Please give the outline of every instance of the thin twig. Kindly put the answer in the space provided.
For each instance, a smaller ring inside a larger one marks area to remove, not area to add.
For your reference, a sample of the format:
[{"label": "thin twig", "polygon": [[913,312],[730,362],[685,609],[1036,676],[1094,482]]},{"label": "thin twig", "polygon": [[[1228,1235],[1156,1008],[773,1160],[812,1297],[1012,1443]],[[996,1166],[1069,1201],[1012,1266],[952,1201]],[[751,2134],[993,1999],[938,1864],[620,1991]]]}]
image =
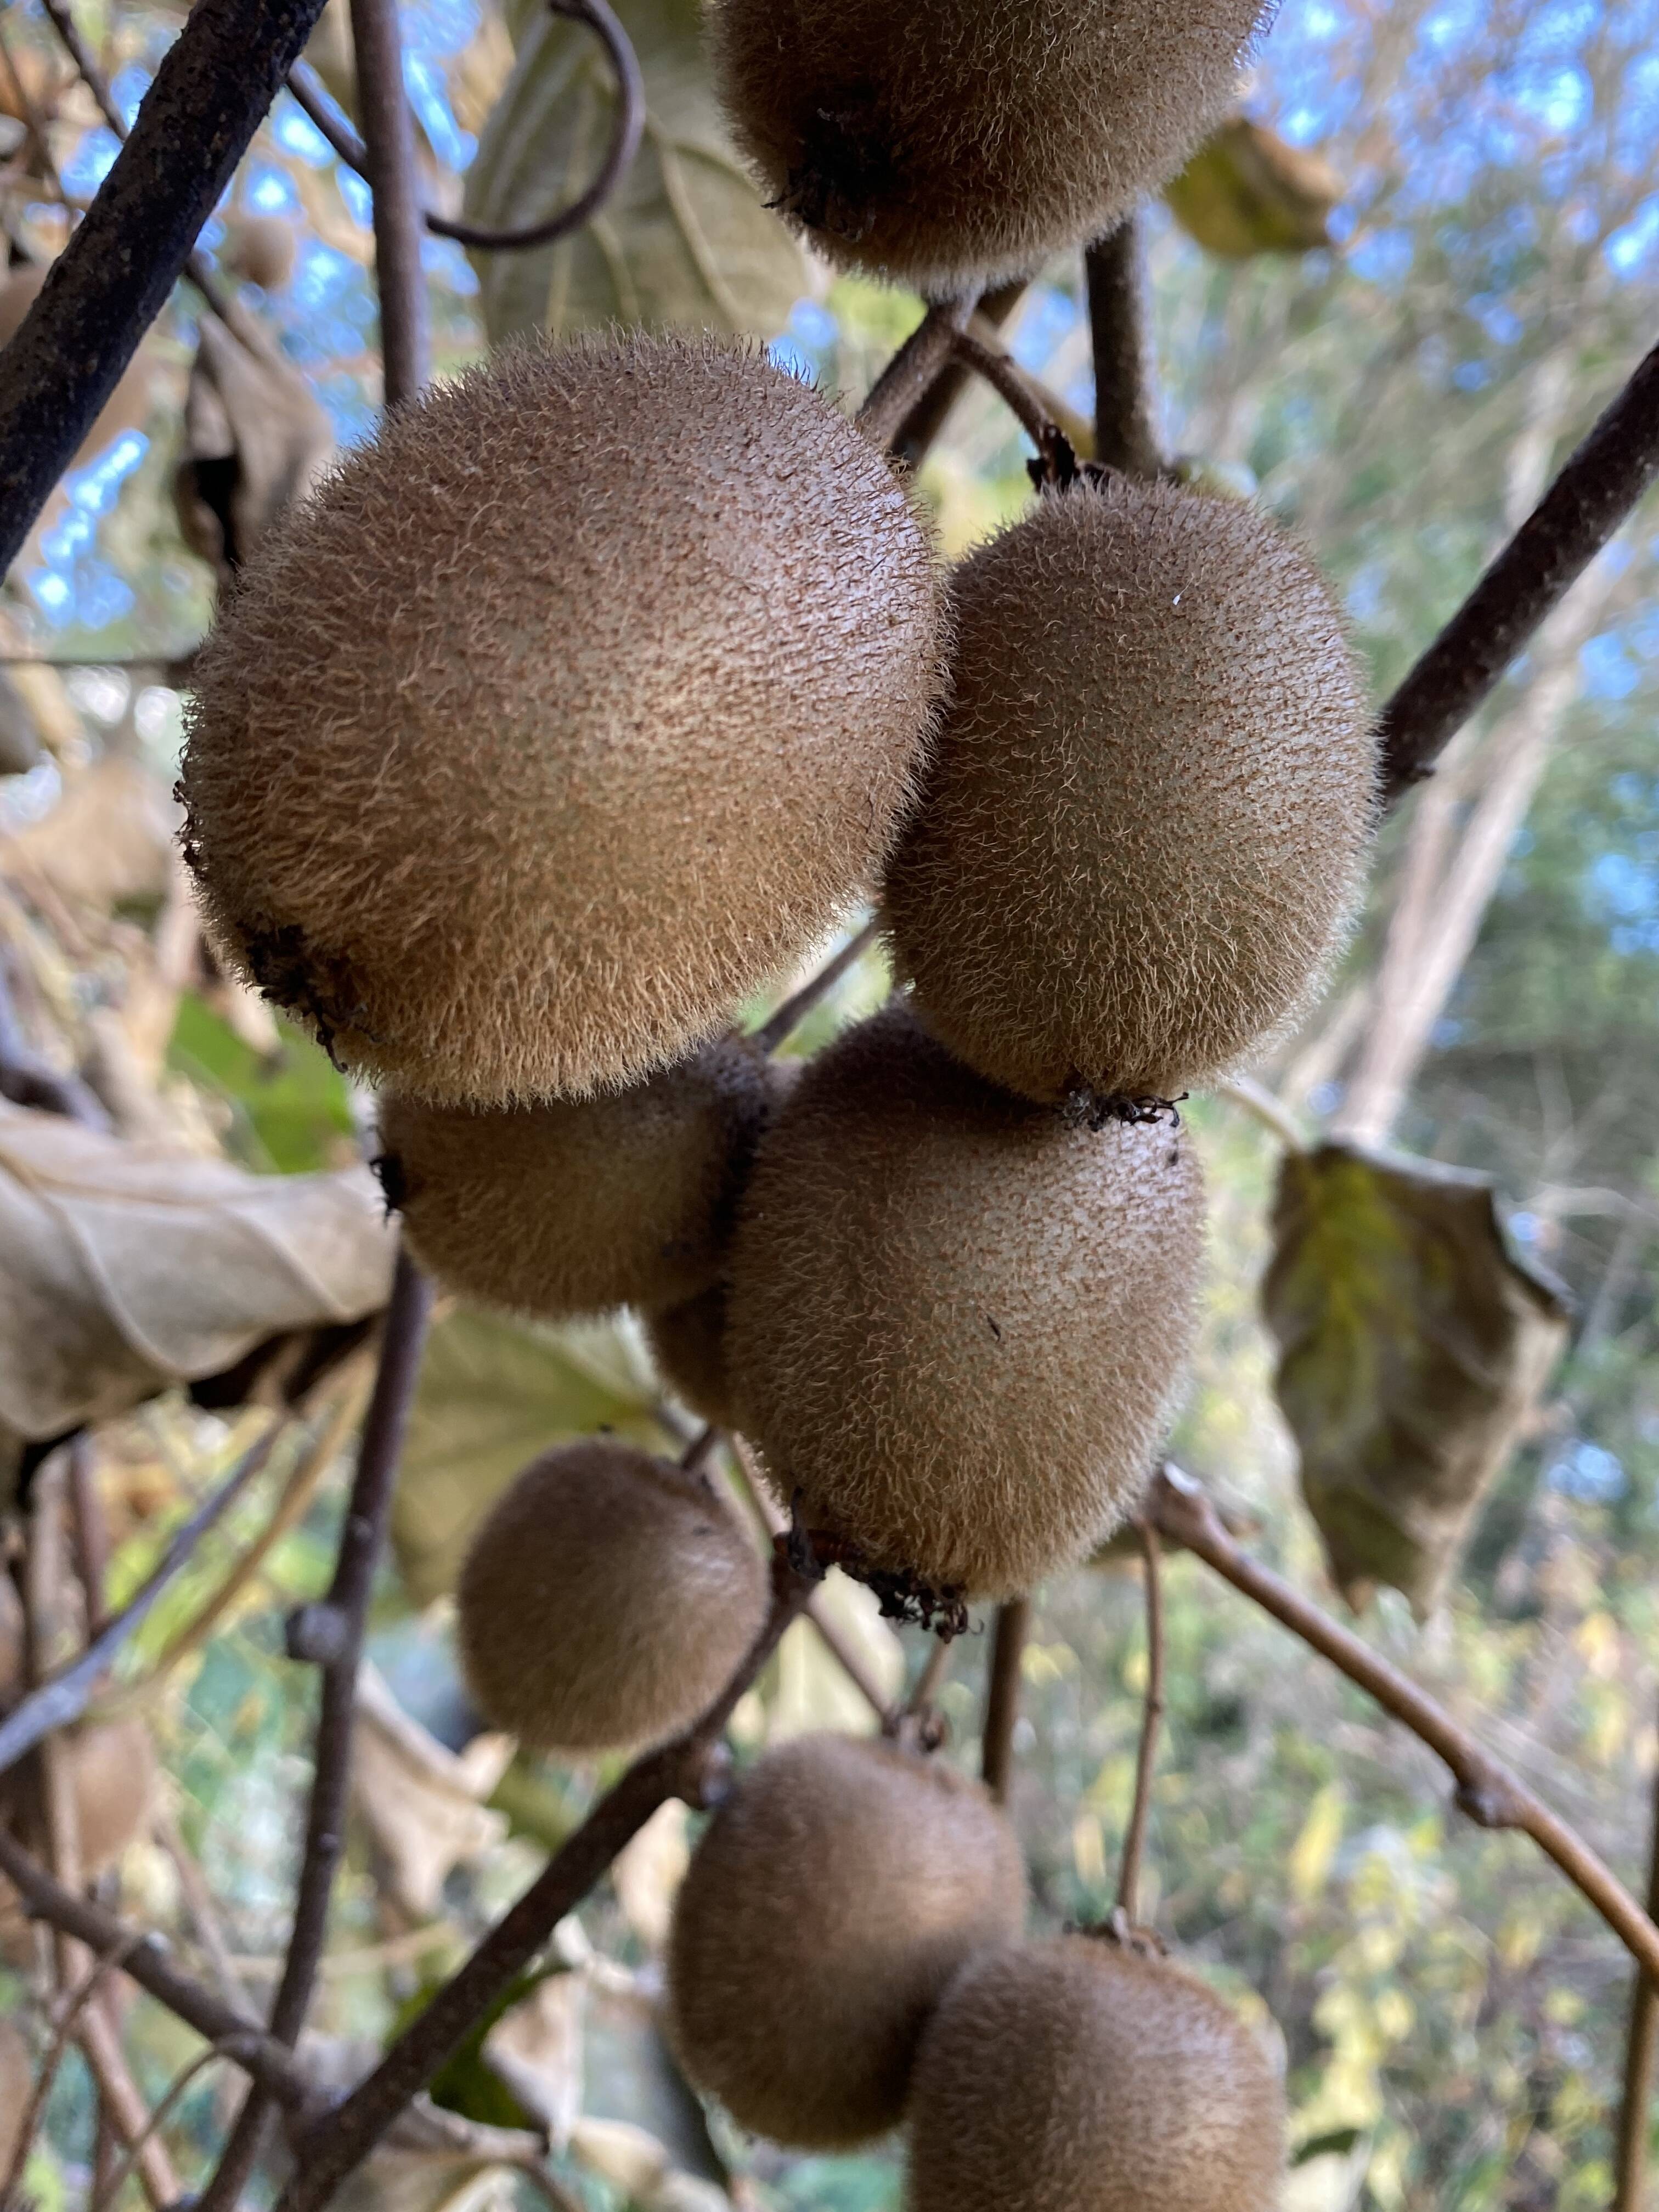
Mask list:
[{"label": "thin twig", "polygon": [[210,2064],[231,2058],[229,2051],[216,2044],[194,2056],[181,2068],[159,2102],[151,2110],[139,2134],[116,2160],[109,2175],[96,2187],[88,2206],[88,2212],[104,2212],[117,2202],[122,2187],[164,2123],[196,2077]]},{"label": "thin twig", "polygon": [[3,1826],[0,1826],[0,1869],[17,1891],[30,1917],[70,1936],[98,1954],[116,1954],[112,1965],[207,2039],[216,2044],[276,2100],[286,2106],[299,2106],[313,2094],[308,2077],[290,2051],[177,1966],[161,1936],[125,1923],[88,1898],[76,1894],[54,1878]]},{"label": "thin twig", "polygon": [[936,1637],[906,1702],[905,1710],[908,1716],[925,1714],[935,1702],[951,1665],[955,1649],[955,1639]]},{"label": "thin twig", "polygon": [[1291,1152],[1297,1154],[1306,1149],[1306,1135],[1288,1108],[1265,1085],[1246,1074],[1220,1080],[1213,1085],[1216,1094],[1240,1108],[1273,1133]]},{"label": "thin twig", "polygon": [[323,0],[198,0],[163,57],[131,132],[84,217],[52,265],[24,322],[5,348],[0,384],[0,570],[13,562],[51,491],[70,464],[183,270],[203,224],[216,208],[260,121],[321,14]]},{"label": "thin twig", "polygon": [[[823,1607],[821,1592],[814,1592],[806,1604],[805,1616],[822,1644],[870,1707],[887,1735],[894,1732],[901,1715],[890,1706],[879,1686]],[[760,1476],[750,1447],[742,1437],[733,1436],[729,1439],[738,1485],[760,1530],[772,1544],[787,1528],[787,1517],[776,1506]]]},{"label": "thin twig", "polygon": [[107,1625],[106,1582],[110,1550],[107,1528],[97,1486],[94,1454],[90,1437],[84,1429],[70,1441],[68,1493],[76,1571],[84,1593],[88,1638],[97,1637]]},{"label": "thin twig", "polygon": [[[1615,2187],[1612,2212],[1648,2212],[1648,2172],[1656,2042],[1659,2042],[1659,1992],[1651,1972],[1638,1965],[1631,1991],[1622,2095],[1615,2152]],[[1656,1768],[1653,1784],[1647,1902],[1649,1917],[1659,1922],[1659,1771]]]},{"label": "thin twig", "polygon": [[172,1581],[192,1559],[202,1539],[238,1498],[263,1468],[283,1425],[279,1419],[245,1455],[223,1485],[176,1534],[161,1561],[131,1602],[107,1625],[70,1665],[30,1692],[0,1725],[0,1774],[3,1774],[48,1734],[73,1722],[86,1710],[96,1686],[117,1655],[142,1625]]},{"label": "thin twig", "polygon": [[[919,467],[945,426],[950,413],[968,384],[969,373],[965,364],[953,357],[939,371],[929,387],[912,406],[890,442],[895,456],[912,470]],[[1024,295],[1028,284],[1024,279],[986,293],[974,319],[992,333],[1000,333]]]},{"label": "thin twig", "polygon": [[1659,1928],[1589,1846],[1413,1680],[1286,1582],[1246,1553],[1228,1532],[1201,1484],[1167,1464],[1152,1486],[1146,1512],[1162,1536],[1184,1545],[1326,1658],[1420,1739],[1447,1765],[1457,1784],[1455,1802],[1476,1824],[1492,1830],[1513,1829],[1527,1834],[1582,1893],[1650,1974],[1659,1977]]},{"label": "thin twig", "polygon": [[1137,1926],[1140,1875],[1144,1859],[1159,1733],[1164,1709],[1164,1643],[1159,1541],[1155,1528],[1144,1519],[1137,1527],[1142,1548],[1148,1669],[1137,1759],[1133,1800],[1123,1848],[1116,1904],[1130,1928]]},{"label": "thin twig", "polygon": [[753,1035],[752,1041],[764,1054],[774,1054],[843,975],[879,940],[881,925],[878,917],[872,917],[808,981],[783,1001]]},{"label": "thin twig", "polygon": [[99,1951],[75,1990],[58,2006],[51,2036],[28,2100],[24,2108],[9,2165],[0,2179],[0,2208],[11,2206],[27,2165],[28,2152],[60,2067],[84,2012],[102,1989],[109,1974],[121,1965],[126,1954],[148,1939],[142,1931],[131,1931],[112,1947]]},{"label": "thin twig", "polygon": [[1001,1604],[997,1613],[981,1738],[981,1776],[997,1802],[1006,1803],[1012,1777],[1014,1732],[1018,1713],[1021,1660],[1030,1623],[1030,1600],[1018,1599]]},{"label": "thin twig", "polygon": [[397,0],[350,0],[349,15],[372,206],[383,372],[383,397],[388,409],[413,401],[429,375],[429,319],[422,260],[422,223],[417,191],[413,121],[404,85]]},{"label": "thin twig", "polygon": [[953,349],[957,357],[966,362],[1004,401],[1031,440],[1048,474],[1066,483],[1075,472],[1077,453],[1073,444],[1007,350],[981,337],[971,327],[957,334]]},{"label": "thin twig", "polygon": [[873,443],[889,446],[915,407],[931,387],[938,374],[951,359],[957,337],[965,328],[977,299],[971,294],[931,305],[921,324],[892,357],[857,412],[857,423]]},{"label": "thin twig", "polygon": [[236,2010],[252,2015],[252,2005],[219,1920],[216,1906],[201,1868],[185,1842],[171,1807],[162,1802],[152,1814],[152,1832],[174,1867],[185,1909],[199,1943],[209,1957],[222,1998]]},{"label": "thin twig", "polygon": [[[344,1845],[356,1687],[369,1595],[386,1528],[400,1450],[420,1365],[431,1302],[430,1286],[405,1252],[400,1250],[386,1314],[375,1383],[362,1431],[356,1472],[343,1526],[334,1576],[325,1599],[298,1609],[288,1623],[289,1656],[319,1663],[322,1679],[305,1844],[283,1973],[271,2009],[270,2033],[280,2043],[293,2046],[304,2026],[325,1946],[334,1881]],[[258,2087],[251,2091],[201,2202],[201,2212],[227,2212],[237,2201],[257,2154],[268,2113],[268,2098]]]},{"label": "thin twig", "polygon": [[1140,218],[1132,216],[1110,234],[1087,248],[1085,261],[1096,386],[1095,459],[1103,465],[1138,477],[1156,477],[1165,465],[1156,427],[1155,381],[1146,304],[1147,288]]},{"label": "thin twig", "polygon": [[[636,157],[647,117],[645,89],[636,56],[625,28],[605,0],[549,0],[550,12],[584,24],[600,38],[610,58],[617,86],[616,112],[605,159],[592,184],[567,209],[538,223],[511,230],[490,229],[425,210],[422,219],[428,233],[457,241],[474,252],[515,252],[547,245],[582,228],[611,198]],[[368,161],[366,147],[339,113],[318,74],[302,60],[289,72],[289,90],[341,161],[367,178]]]},{"label": "thin twig", "polygon": [[[109,130],[123,143],[129,135],[125,118],[113,96],[112,90],[98,62],[82,37],[67,0],[42,0],[42,4],[71,63],[92,95]],[[185,261],[184,272],[221,319],[228,320],[230,309],[210,264],[199,252],[192,251]]]},{"label": "thin twig", "polygon": [[81,1078],[56,1071],[28,1046],[19,1024],[13,1003],[3,953],[0,953],[0,1096],[16,1104],[61,1115],[101,1133],[109,1133],[113,1124],[101,1102]]},{"label": "thin twig", "polygon": [[781,1547],[774,1558],[775,1596],[769,1619],[738,1670],[711,1708],[684,1736],[637,1760],[568,1838],[532,1886],[387,2051],[377,2069],[301,2141],[301,2167],[278,2201],[277,2212],[319,2212],[476,2022],[537,1955],[557,1923],[580,1903],[621,1850],[661,1804],[676,1796],[700,1802],[707,1791],[710,1764],[734,1706],[751,1684],[816,1586],[812,1579],[793,1572]]},{"label": "thin twig", "polygon": [[716,1425],[706,1424],[687,1444],[678,1462],[681,1472],[700,1473],[721,1443],[723,1432]]},{"label": "thin twig", "polygon": [[1382,789],[1390,803],[1429,772],[1445,745],[1493,690],[1504,672],[1588,565],[1616,533],[1659,474],[1659,347],[1653,349],[1571,455],[1539,502],[1389,699],[1381,715]]}]

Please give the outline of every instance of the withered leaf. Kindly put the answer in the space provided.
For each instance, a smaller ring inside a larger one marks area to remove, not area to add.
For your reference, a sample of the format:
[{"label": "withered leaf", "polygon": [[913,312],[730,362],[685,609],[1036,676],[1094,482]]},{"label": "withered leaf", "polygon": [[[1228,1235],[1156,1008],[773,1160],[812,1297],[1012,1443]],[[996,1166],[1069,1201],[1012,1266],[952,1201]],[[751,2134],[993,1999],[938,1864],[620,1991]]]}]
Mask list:
[{"label": "withered leaf", "polygon": [[0,1429],[24,1440],[52,1437],[80,1422],[111,1417],[171,1382],[219,1373],[275,1333],[356,1320],[380,1308],[388,1292],[394,1248],[374,1181],[366,1168],[299,1176],[254,1176],[226,1162],[110,1136],[53,1115],[0,1102]]},{"label": "withered leaf", "polygon": [[1207,139],[1165,190],[1164,198],[1178,222],[1198,244],[1217,257],[1237,259],[1264,253],[1300,253],[1331,244],[1328,219],[1343,196],[1343,182],[1323,155],[1294,145],[1241,114],[1224,123]]},{"label": "withered leaf", "polygon": [[452,1870],[501,1840],[507,1831],[507,1817],[485,1804],[514,1753],[511,1739],[495,1735],[476,1737],[461,1755],[452,1752],[403,1709],[379,1671],[365,1663],[357,1682],[356,1707],[361,1729],[352,1763],[353,1800],[384,1855],[389,1884],[397,1901],[420,1922],[434,1917],[441,1909],[443,1885]]},{"label": "withered leaf", "polygon": [[[768,208],[733,154],[708,83],[696,0],[618,0],[617,11],[636,50],[647,90],[646,131],[632,169],[598,216],[581,230],[541,249],[476,254],[484,323],[492,343],[540,327],[561,336],[614,324],[718,329],[771,337],[783,324],[804,283],[804,262],[794,240]],[[507,10],[518,53],[512,76],[484,130],[466,185],[466,218],[495,228],[520,228],[544,221],[575,199],[597,173],[609,141],[617,96],[607,58],[592,32],[554,15],[538,0],[514,0]]]},{"label": "withered leaf", "polygon": [[335,450],[331,424],[303,375],[249,322],[240,335],[209,315],[203,319],[185,403],[184,453],[175,471],[174,491],[181,532],[187,544],[227,581],[287,507],[307,493],[320,475]]},{"label": "withered leaf", "polygon": [[1487,1177],[1334,1142],[1283,1161],[1274,1212],[1275,1251],[1263,1285],[1263,1311],[1280,1352],[1275,1389],[1299,1449],[1301,1489],[1322,1535],[1334,1577],[1356,1607],[1382,1583],[1402,1590],[1420,1618],[1433,1607],[1455,1570],[1478,1506],[1528,1423],[1568,1331],[1564,1293],[1509,1250]]}]

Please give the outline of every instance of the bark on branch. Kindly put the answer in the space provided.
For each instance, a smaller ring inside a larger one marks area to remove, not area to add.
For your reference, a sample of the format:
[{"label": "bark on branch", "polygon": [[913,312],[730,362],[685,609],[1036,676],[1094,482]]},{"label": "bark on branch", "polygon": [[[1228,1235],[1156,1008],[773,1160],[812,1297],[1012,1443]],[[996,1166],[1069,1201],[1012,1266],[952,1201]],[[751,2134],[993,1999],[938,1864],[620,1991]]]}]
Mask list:
[{"label": "bark on branch", "polygon": [[1456,1803],[1477,1825],[1492,1829],[1512,1828],[1528,1834],[1589,1900],[1649,1973],[1659,1976],[1659,1928],[1592,1849],[1411,1679],[1236,1543],[1200,1484],[1168,1465],[1156,1476],[1147,1504],[1147,1516],[1162,1535],[1194,1553],[1322,1656],[1424,1741],[1448,1765],[1457,1784]]},{"label": "bark on branch", "polygon": [[183,270],[198,237],[321,12],[323,0],[199,0],[163,60],[129,136],[94,202],[49,274],[26,320],[0,356],[0,570],[14,561],[48,495],[67,469]]}]

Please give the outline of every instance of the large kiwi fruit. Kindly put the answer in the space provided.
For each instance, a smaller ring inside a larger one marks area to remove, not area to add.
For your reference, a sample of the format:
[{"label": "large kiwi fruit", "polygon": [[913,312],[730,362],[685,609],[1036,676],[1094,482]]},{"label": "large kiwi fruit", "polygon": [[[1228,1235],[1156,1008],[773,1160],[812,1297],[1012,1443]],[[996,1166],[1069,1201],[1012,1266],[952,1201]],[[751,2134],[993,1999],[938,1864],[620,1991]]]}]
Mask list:
[{"label": "large kiwi fruit", "polygon": [[1017,1935],[1024,1917],[1025,1879],[1015,1837],[982,1789],[945,1766],[885,1742],[813,1734],[770,1750],[720,1808],[696,1849],[678,1902],[668,1957],[670,2037],[690,2081],[724,2104],[740,2124],[787,2145],[834,2149],[878,2136],[900,2120],[921,2027],[955,1970],[976,1949]]},{"label": "large kiwi fruit", "polygon": [[758,1053],[737,1038],[726,1038],[618,1094],[495,1109],[436,1105],[394,1091],[381,1105],[382,1175],[390,1200],[401,1211],[413,1254],[447,1287],[488,1304],[554,1317],[629,1304],[662,1305],[695,1297],[716,1280],[744,1176],[772,1096],[769,1068]]},{"label": "large kiwi fruit", "polygon": [[721,1280],[694,1297],[645,1316],[647,1343],[659,1374],[685,1406],[706,1421],[728,1430],[738,1425],[726,1349],[728,1288]]},{"label": "large kiwi fruit", "polygon": [[435,1100],[496,1105],[622,1087],[715,1033],[738,1004],[792,965],[878,870],[915,790],[940,675],[942,595],[928,533],[893,468],[836,407],[748,346],[633,332],[562,347],[521,343],[397,412],[260,546],[194,665],[182,779],[186,841],[215,945],[349,1066]]},{"label": "large kiwi fruit", "polygon": [[1021,0],[1018,6],[967,0],[713,0],[708,15],[717,84],[740,144],[772,199],[830,258],[934,293],[1032,274],[1050,254],[1107,232],[1141,195],[1170,179],[1236,96],[1237,68],[1262,9],[1259,0],[1154,9],[1146,0]]},{"label": "large kiwi fruit", "polygon": [[1285,2161],[1283,2089],[1258,2039],[1216,1992],[1182,1967],[1097,1937],[1074,1934],[1034,1944],[988,1949],[963,1966],[926,2029],[915,2074],[910,2111],[910,2212],[961,2212],[969,2206],[1024,2212],[1274,2212]]},{"label": "large kiwi fruit", "polygon": [[1038,1099],[1074,1091],[1164,1098],[1228,1070],[1302,1008],[1340,943],[1357,897],[1376,810],[1374,737],[1340,610],[1306,556],[1247,504],[1115,476],[1040,498],[1033,512],[969,558],[954,576],[955,695],[921,808],[890,870],[885,898],[896,960],[927,1023],[950,1048],[989,1078]]},{"label": "large kiwi fruit", "polygon": [[708,1480],[618,1442],[596,1437],[550,1451],[526,1468],[496,1503],[471,1540],[458,1584],[459,1643],[465,1674],[481,1711],[490,1723],[540,1749],[574,1752],[629,1749],[665,1740],[699,1716],[732,1677],[761,1626],[767,1607],[766,1573],[744,1529]]},{"label": "large kiwi fruit", "polygon": [[1190,1336],[1204,1235],[1201,1176],[1190,1143],[1170,1121],[1104,1126],[1002,1092],[955,1061],[899,1005],[848,1030],[810,1065],[761,1144],[732,1247],[728,1349],[740,1425],[760,1448],[769,1478],[787,1504],[799,1488],[808,1522],[855,1546],[867,1566],[988,1597],[1030,1590],[1048,1571],[1085,1556],[1131,1508],[1145,1480]]}]

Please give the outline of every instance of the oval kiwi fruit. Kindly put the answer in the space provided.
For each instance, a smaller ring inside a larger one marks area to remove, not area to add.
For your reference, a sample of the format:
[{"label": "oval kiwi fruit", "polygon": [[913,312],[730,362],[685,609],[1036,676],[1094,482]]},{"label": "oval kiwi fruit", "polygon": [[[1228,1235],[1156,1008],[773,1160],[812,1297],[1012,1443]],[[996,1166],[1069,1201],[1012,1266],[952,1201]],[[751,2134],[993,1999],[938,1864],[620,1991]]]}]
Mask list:
[{"label": "oval kiwi fruit", "polygon": [[878,871],[914,793],[940,678],[942,597],[928,533],[894,470],[841,412],[755,349],[714,340],[631,333],[557,348],[522,343],[396,413],[259,547],[195,665],[182,777],[186,844],[216,945],[352,1067],[434,1100],[497,1105],[620,1088],[715,1033],[740,1001],[790,966]]},{"label": "oval kiwi fruit", "polygon": [[1041,498],[1030,514],[969,558],[954,576],[955,695],[920,809],[889,872],[885,898],[896,958],[930,1028],[987,1077],[1038,1099],[1074,1091],[1166,1098],[1224,1072],[1300,1010],[1340,945],[1357,898],[1376,811],[1374,736],[1339,609],[1309,559],[1261,515],[1244,504],[1117,476]]},{"label": "oval kiwi fruit", "polygon": [[647,1341],[659,1372],[685,1407],[708,1422],[728,1430],[738,1425],[726,1349],[728,1286],[720,1280],[695,1297],[646,1316]]},{"label": "oval kiwi fruit", "polygon": [[809,1066],[761,1144],[731,1251],[728,1349],[740,1427],[760,1448],[769,1478],[787,1503],[799,1487],[807,1522],[859,1547],[864,1565],[988,1597],[1029,1591],[1048,1571],[1081,1558],[1125,1516],[1144,1482],[1190,1338],[1203,1241],[1202,1182],[1191,1144],[1170,1121],[1097,1127],[998,1090],[956,1061],[899,1005],[848,1030]]},{"label": "oval kiwi fruit", "polygon": [[230,225],[226,257],[236,274],[268,292],[281,290],[290,280],[295,265],[297,242],[295,227],[277,216],[246,215],[234,218]]},{"label": "oval kiwi fruit", "polygon": [[1097,1937],[1073,1934],[1038,1943],[989,1949],[963,1966],[926,2029],[915,2074],[910,2111],[910,2212],[962,2212],[964,2206],[995,2206],[1005,2212],[1275,2212],[1285,2164],[1283,2089],[1258,2039],[1216,1992],[1181,1966]]},{"label": "oval kiwi fruit", "polygon": [[884,1741],[812,1734],[769,1751],[720,1808],[696,1850],[677,1905],[668,1955],[668,2029],[688,2078],[725,2105],[739,2124],[797,2148],[837,2148],[879,2135],[900,2119],[916,2046],[926,2018],[957,1966],[977,1948],[1016,1935],[1024,1917],[1024,1878],[1018,1844],[983,1789],[946,1767]]},{"label": "oval kiwi fruit", "polygon": [[617,1442],[595,1437],[549,1452],[524,1470],[495,1504],[471,1541],[457,1588],[459,1644],[465,1673],[480,1710],[491,1724],[540,1749],[579,1752],[633,1748],[665,1740],[698,1717],[732,1677],[759,1630],[767,1609],[767,1574],[740,1524],[708,1480]]},{"label": "oval kiwi fruit", "polygon": [[626,1304],[659,1305],[693,1297],[715,1281],[739,1194],[773,1092],[767,1064],[754,1049],[736,1037],[722,1039],[622,1093],[497,1109],[436,1105],[394,1091],[381,1104],[382,1175],[390,1201],[401,1212],[413,1254],[447,1287],[489,1304],[555,1318]]},{"label": "oval kiwi fruit", "polygon": [[936,294],[1032,274],[1051,254],[1103,234],[1175,172],[1237,96],[1238,66],[1263,10],[1260,0],[1220,0],[1206,7],[1152,8],[1146,0],[1022,0],[1018,7],[951,0],[712,0],[708,14],[716,83],[739,143],[772,200],[832,259]]}]

